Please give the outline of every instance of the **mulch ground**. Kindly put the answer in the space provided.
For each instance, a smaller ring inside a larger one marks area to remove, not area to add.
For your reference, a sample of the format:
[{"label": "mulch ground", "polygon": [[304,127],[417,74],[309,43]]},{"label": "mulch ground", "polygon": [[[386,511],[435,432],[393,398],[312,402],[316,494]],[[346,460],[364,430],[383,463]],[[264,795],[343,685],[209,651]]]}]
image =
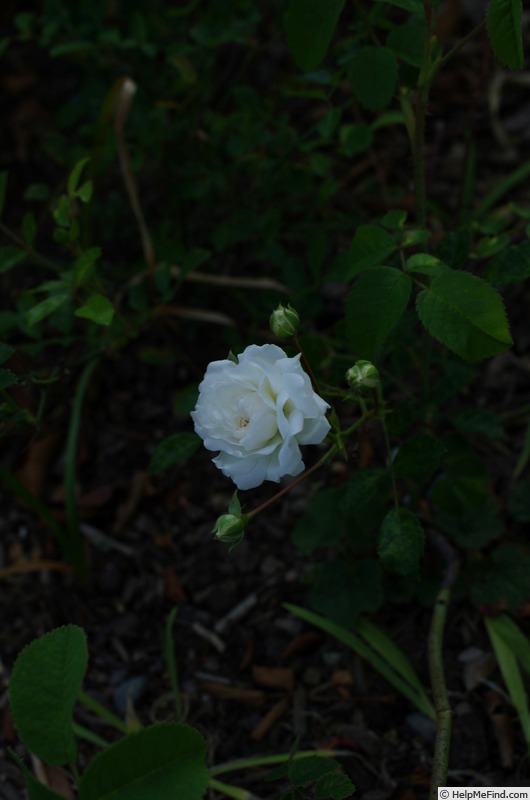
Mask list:
[{"label": "mulch ground", "polygon": [[[191,428],[189,418],[170,413],[173,395],[198,379],[209,360],[226,356],[217,351],[214,331],[171,364],[152,366],[140,358],[140,347],[161,345],[157,334],[149,332],[97,368],[84,408],[77,467],[79,512],[90,561],[91,585],[82,588],[66,570],[48,529],[27,508],[3,489],[0,531],[0,799],[19,800],[24,795],[20,773],[7,754],[10,747],[24,755],[12,725],[6,691],[12,664],[23,646],[46,631],[65,623],[81,624],[88,636],[90,660],[85,689],[115,712],[144,723],[175,719],[175,705],[163,652],[166,619],[173,608],[178,607],[173,632],[185,720],[206,736],[211,764],[259,754],[288,752],[297,738],[301,749],[333,747],[341,751],[339,760],[356,785],[360,799],[425,798],[429,786],[434,730],[432,723],[417,712],[353,652],[294,618],[282,605],[287,602],[307,605],[307,574],[317,557],[302,558],[290,541],[290,532],[306,507],[315,483],[302,484],[256,519],[243,543],[232,551],[211,539],[215,518],[226,510],[233,488],[214,467],[206,450],[162,476],[149,477],[147,469],[154,445],[168,434]],[[492,672],[487,682],[473,683],[469,664],[485,669],[490,648],[478,611],[458,602],[450,608],[445,645],[446,677],[455,718],[449,784],[457,786],[530,785],[530,765],[515,713],[506,700],[498,672]],[[530,126],[520,123],[519,85],[507,86],[502,127],[510,139],[502,148],[487,100],[483,82],[467,55],[436,89],[431,110],[437,119],[427,168],[432,192],[450,203],[465,164],[466,152],[459,144],[471,114],[482,135],[480,185],[486,189],[520,162]],[[63,475],[69,407],[76,377],[65,373],[50,395],[51,412],[44,430],[30,441],[23,435],[11,437],[4,443],[3,463],[13,468],[25,484],[45,499],[59,520],[65,517]],[[481,396],[504,410],[528,404],[526,294],[514,291],[505,295],[518,346],[513,353],[495,360],[485,369]],[[374,619],[405,652],[427,685],[426,652],[429,610],[418,605],[387,606]],[[262,781],[265,771],[255,770],[227,776],[263,800],[281,795],[281,786]],[[506,483],[521,434],[518,430],[505,450],[496,454],[495,467],[500,486]],[[116,733],[82,709],[76,719],[111,741]],[[251,493],[253,507],[273,494],[270,485]],[[315,482],[340,479],[332,467],[314,477]],[[92,745],[82,744],[80,760],[86,764],[94,753]],[[380,161],[391,163],[391,143]]]}]

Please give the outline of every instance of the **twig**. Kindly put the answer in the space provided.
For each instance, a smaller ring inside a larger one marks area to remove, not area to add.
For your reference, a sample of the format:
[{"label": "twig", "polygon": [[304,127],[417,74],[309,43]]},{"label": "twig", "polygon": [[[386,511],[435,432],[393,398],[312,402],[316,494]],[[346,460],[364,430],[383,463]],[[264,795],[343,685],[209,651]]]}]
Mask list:
[{"label": "twig", "polygon": [[140,231],[144,256],[148,269],[149,275],[153,278],[156,268],[156,261],[151,237],[142,211],[136,182],[131,167],[129,155],[124,134],[124,125],[127,118],[136,89],[136,84],[130,77],[124,77],[118,92],[114,124],[115,133],[121,172],[131,206],[137,220]]},{"label": "twig", "polygon": [[435,602],[428,639],[428,651],[429,667],[433,698],[436,714],[436,737],[429,800],[435,800],[438,795],[438,787],[446,785],[452,724],[452,713],[449,703],[445,679],[442,650],[444,630],[451,590],[457,576],[460,564],[457,552],[444,537],[438,534],[434,538],[434,542],[447,564],[440,589]]}]

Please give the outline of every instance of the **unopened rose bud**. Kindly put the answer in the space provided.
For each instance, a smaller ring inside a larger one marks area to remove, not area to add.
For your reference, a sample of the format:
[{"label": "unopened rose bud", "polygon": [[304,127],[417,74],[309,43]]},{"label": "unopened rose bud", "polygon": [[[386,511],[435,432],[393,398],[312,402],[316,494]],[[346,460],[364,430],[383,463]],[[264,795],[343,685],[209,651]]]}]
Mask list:
[{"label": "unopened rose bud", "polygon": [[270,321],[270,328],[275,335],[281,338],[290,338],[296,335],[299,324],[299,316],[296,310],[289,304],[287,308],[279,304],[278,308],[271,314]]},{"label": "unopened rose bud", "polygon": [[243,539],[245,527],[245,523],[244,519],[233,514],[229,513],[220,516],[217,520],[215,527],[213,531],[217,540],[234,544],[238,544]]},{"label": "unopened rose bud", "polygon": [[380,383],[380,377],[379,372],[375,366],[370,362],[365,360],[358,360],[354,366],[347,371],[346,376],[346,380],[352,390],[358,392],[368,391],[377,389]]}]

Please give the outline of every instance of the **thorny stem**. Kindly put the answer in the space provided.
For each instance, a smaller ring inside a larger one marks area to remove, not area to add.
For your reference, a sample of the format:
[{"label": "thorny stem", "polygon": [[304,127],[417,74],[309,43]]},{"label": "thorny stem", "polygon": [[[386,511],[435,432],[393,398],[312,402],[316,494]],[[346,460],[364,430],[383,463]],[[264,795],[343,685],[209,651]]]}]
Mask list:
[{"label": "thorny stem", "polygon": [[374,391],[374,402],[376,410],[380,418],[385,444],[388,465],[392,486],[392,491],[395,509],[397,511],[399,507],[397,487],[394,468],[392,461],[392,455],[386,422],[385,411],[385,405],[381,385],[379,385]]},{"label": "thorny stem", "polygon": [[333,455],[338,451],[338,444],[333,444],[331,448],[325,453],[319,461],[300,475],[287,486],[249,513],[244,515],[246,520],[248,521],[276,501],[295,486],[301,482],[320,467]]},{"label": "thorny stem", "polygon": [[442,651],[444,629],[451,591],[459,570],[459,559],[455,550],[443,536],[438,535],[433,539],[447,564],[442,581],[434,606],[428,640],[428,652],[429,668],[433,698],[436,714],[436,737],[429,800],[437,799],[438,787],[446,785],[450,744],[451,742],[452,713],[449,703],[445,679]]},{"label": "thorny stem", "polygon": [[307,359],[306,358],[299,341],[297,337],[293,336],[293,341],[296,347],[301,355],[301,360],[305,370],[310,377],[314,389],[320,396],[322,393],[319,386],[318,381]]}]

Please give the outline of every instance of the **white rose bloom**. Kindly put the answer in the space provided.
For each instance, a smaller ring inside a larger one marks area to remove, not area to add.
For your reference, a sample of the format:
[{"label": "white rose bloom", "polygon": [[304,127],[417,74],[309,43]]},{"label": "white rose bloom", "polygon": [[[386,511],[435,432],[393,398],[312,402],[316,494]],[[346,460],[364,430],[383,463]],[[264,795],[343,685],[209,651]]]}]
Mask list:
[{"label": "white rose bloom", "polygon": [[207,449],[221,452],[213,461],[241,490],[257,487],[265,480],[278,482],[285,475],[297,476],[304,468],[299,445],[322,443],[330,428],[325,415],[330,406],[313,391],[310,379],[300,364],[300,355],[290,358],[276,345],[250,345],[238,358],[238,363],[228,360],[215,361],[209,364],[204,378],[199,387],[199,398],[195,409],[191,414],[197,434],[202,438]]}]

